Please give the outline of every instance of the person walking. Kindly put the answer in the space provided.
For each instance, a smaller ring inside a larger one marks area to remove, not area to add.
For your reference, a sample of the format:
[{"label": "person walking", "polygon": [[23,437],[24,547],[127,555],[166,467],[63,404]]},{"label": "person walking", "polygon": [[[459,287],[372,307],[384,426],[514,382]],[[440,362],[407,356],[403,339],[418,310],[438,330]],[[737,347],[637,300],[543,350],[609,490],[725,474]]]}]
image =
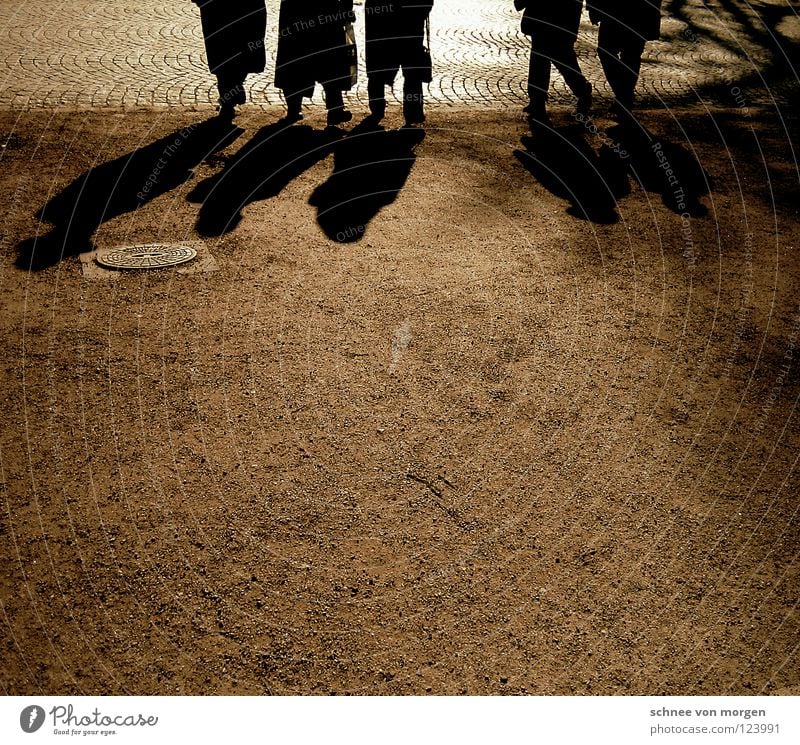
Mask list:
[{"label": "person walking", "polygon": [[598,38],[598,53],[604,73],[615,97],[611,112],[619,118],[630,118],[641,67],[641,60],[646,41],[659,39],[660,33],[662,0],[587,0],[591,23],[599,25]]},{"label": "person walking", "polygon": [[365,0],[365,45],[369,103],[371,114],[377,120],[382,119],[386,110],[385,87],[393,85],[399,70],[403,70],[403,112],[407,124],[418,124],[425,122],[423,90],[423,83],[431,81],[432,74],[430,53],[425,44],[425,32],[434,0],[395,0],[387,4],[386,0]]},{"label": "person walking", "polygon": [[279,20],[279,35],[276,60],[275,85],[283,91],[287,106],[287,118],[294,121],[301,119],[302,98],[312,98],[316,83],[322,84],[328,116],[328,125],[332,126],[352,120],[352,113],[344,107],[343,92],[351,89],[353,82],[352,72],[355,61],[355,46],[348,40],[347,29],[355,20],[352,0],[281,0]]},{"label": "person walking", "polygon": [[585,115],[591,110],[592,86],[583,74],[575,52],[575,47],[583,6],[583,0],[514,0],[515,9],[523,11],[521,31],[532,38],[528,82],[529,105],[524,109],[532,120],[547,121],[546,105],[550,80],[551,66],[555,66],[577,98],[577,112]]},{"label": "person walking", "polygon": [[243,84],[248,74],[263,72],[266,64],[265,43],[267,16],[265,0],[243,0],[233,3],[228,0],[192,0],[199,8],[207,58],[210,72],[216,76],[219,96],[219,113],[221,117],[232,119],[235,114],[235,106],[246,103],[246,96]]}]

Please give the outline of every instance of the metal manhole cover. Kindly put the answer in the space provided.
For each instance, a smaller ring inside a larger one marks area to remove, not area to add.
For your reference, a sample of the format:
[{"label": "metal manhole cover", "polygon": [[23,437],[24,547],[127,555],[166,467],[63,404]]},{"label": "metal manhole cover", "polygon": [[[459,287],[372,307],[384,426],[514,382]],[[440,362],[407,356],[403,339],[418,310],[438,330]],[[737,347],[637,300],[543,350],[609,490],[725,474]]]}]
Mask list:
[{"label": "metal manhole cover", "polygon": [[197,256],[197,251],[191,247],[180,245],[155,244],[130,246],[99,252],[96,257],[97,262],[103,266],[116,269],[152,269],[173,266],[190,261]]}]

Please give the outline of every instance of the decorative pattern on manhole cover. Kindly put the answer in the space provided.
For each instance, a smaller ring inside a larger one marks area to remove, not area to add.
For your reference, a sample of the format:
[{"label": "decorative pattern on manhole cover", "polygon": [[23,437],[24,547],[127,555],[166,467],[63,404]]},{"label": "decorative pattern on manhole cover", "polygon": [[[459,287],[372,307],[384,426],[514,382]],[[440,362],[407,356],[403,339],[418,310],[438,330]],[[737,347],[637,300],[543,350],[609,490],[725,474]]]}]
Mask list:
[{"label": "decorative pattern on manhole cover", "polygon": [[197,251],[191,247],[180,245],[156,244],[122,247],[106,251],[99,252],[96,257],[97,262],[103,266],[116,269],[152,269],[173,266],[190,261],[197,256]]}]

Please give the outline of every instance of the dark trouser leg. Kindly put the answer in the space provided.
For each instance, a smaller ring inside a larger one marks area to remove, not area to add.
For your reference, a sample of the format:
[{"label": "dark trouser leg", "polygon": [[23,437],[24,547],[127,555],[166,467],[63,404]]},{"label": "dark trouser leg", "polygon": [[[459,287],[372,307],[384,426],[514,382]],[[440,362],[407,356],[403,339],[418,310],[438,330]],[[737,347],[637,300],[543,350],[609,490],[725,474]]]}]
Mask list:
[{"label": "dark trouser leg", "polygon": [[368,89],[369,107],[372,114],[382,116],[385,112],[386,107],[385,92],[385,87],[384,80],[379,75],[374,75],[368,78]]},{"label": "dark trouser leg", "polygon": [[286,91],[284,91],[284,95],[287,107],[287,118],[294,119],[301,117],[302,103],[302,94]]},{"label": "dark trouser leg", "polygon": [[217,76],[217,86],[219,94],[219,103],[222,108],[230,108],[236,105],[245,103],[246,98],[243,86],[244,79],[239,76],[234,76],[220,72]]},{"label": "dark trouser leg", "polygon": [[338,110],[342,110],[344,107],[343,94],[339,88],[327,85],[323,85],[324,95],[327,110],[329,111]]},{"label": "dark trouser leg", "polygon": [[330,85],[323,85],[326,107],[328,111],[328,125],[330,126],[346,122],[352,120],[352,115],[350,111],[345,108],[343,98],[342,90],[338,86]]},{"label": "dark trouser leg", "polygon": [[403,105],[405,118],[410,123],[421,123],[425,120],[424,111],[423,86],[422,81],[413,76],[405,76],[404,70],[404,84]]},{"label": "dark trouser leg", "polygon": [[635,92],[639,77],[641,68],[641,60],[644,49],[644,42],[637,38],[629,38],[620,50],[620,58],[621,66],[625,69],[627,77],[625,93],[625,98],[619,101],[629,110],[633,107]]},{"label": "dark trouser leg", "polygon": [[553,55],[553,62],[559,72],[567,85],[576,97],[580,97],[586,94],[589,85],[588,81],[582,72],[577,57],[574,46],[567,44],[555,51]]},{"label": "dark trouser leg", "polygon": [[606,78],[617,100],[624,96],[625,80],[624,70],[621,69],[621,62],[619,58],[619,33],[616,27],[612,22],[604,20],[600,24],[598,35],[598,55]]},{"label": "dark trouser leg", "polygon": [[549,88],[551,63],[549,58],[539,51],[540,47],[536,38],[532,38],[532,42],[528,78],[528,93],[531,104],[531,113],[544,113],[546,107],[547,93]]},{"label": "dark trouser leg", "polygon": [[598,54],[606,77],[619,104],[629,111],[633,103],[634,92],[638,79],[641,63],[641,56],[644,46],[642,41],[632,36],[623,28],[609,21],[602,21],[598,36]]}]

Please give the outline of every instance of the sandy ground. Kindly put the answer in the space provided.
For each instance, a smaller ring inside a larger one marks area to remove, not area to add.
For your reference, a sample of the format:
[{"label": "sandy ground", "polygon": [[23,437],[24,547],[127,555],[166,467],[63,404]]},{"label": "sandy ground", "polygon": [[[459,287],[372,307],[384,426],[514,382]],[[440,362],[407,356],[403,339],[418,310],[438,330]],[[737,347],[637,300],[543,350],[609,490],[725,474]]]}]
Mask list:
[{"label": "sandy ground", "polygon": [[[2,162],[2,450],[0,682],[5,693],[273,694],[679,694],[791,692],[798,684],[798,515],[800,282],[797,172],[791,148],[797,125],[768,111],[697,110],[642,113],[648,136],[630,138],[600,117],[596,134],[561,112],[555,134],[530,136],[516,112],[433,111],[426,132],[401,132],[391,117],[384,132],[321,133],[318,114],[288,134],[273,125],[278,114],[244,113],[235,132],[201,123],[207,113],[2,113]],[[85,257],[48,255],[65,237],[72,251],[151,242],[183,242],[198,248],[200,259],[180,270],[107,274]],[[29,272],[30,238],[52,228],[59,238],[40,240]]]}]

